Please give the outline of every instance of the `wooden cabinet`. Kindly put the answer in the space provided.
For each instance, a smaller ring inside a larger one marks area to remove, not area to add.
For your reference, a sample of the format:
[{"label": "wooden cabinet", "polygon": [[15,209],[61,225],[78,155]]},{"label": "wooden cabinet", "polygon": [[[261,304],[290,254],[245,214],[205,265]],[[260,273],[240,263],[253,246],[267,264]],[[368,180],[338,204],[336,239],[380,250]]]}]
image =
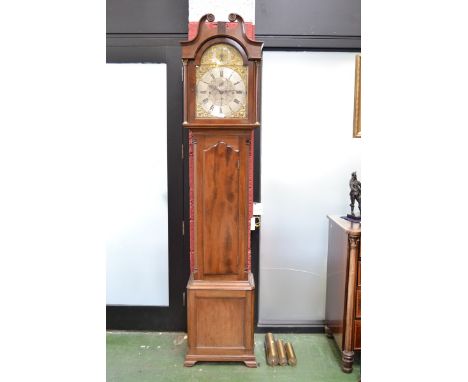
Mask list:
[{"label": "wooden cabinet", "polygon": [[334,338],[342,354],[342,370],[348,373],[352,372],[355,351],[360,351],[361,347],[361,253],[360,248],[361,230],[360,223],[353,223],[336,216],[328,216],[329,222],[327,275],[326,318],[326,333],[330,338]]}]

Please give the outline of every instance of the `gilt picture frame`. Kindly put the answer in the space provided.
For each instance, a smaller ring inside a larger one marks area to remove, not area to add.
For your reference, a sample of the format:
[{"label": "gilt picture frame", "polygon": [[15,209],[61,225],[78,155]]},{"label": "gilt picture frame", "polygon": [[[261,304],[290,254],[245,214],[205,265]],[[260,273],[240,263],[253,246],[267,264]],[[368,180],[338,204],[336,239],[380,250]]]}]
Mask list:
[{"label": "gilt picture frame", "polygon": [[361,55],[355,55],[355,77],[354,100],[354,110],[353,131],[353,138],[361,138]]}]

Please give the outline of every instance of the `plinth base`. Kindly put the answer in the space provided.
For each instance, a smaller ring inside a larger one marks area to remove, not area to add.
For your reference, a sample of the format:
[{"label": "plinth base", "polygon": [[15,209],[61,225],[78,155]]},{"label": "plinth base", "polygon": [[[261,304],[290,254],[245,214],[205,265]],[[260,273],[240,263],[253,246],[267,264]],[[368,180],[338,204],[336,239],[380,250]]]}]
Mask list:
[{"label": "plinth base", "polygon": [[205,356],[197,355],[193,355],[187,354],[185,358],[184,365],[186,367],[190,367],[194,366],[196,362],[202,361],[215,362],[243,362],[248,367],[252,368],[256,368],[257,364],[255,355],[233,356],[221,356],[213,354],[211,355],[203,355]]},{"label": "plinth base", "polygon": [[254,351],[254,329],[253,320],[254,298],[254,287],[253,276],[249,273],[249,280],[241,281],[221,281],[195,280],[191,277],[187,286],[188,304],[188,349],[185,359],[184,366],[192,366],[199,361],[224,362],[242,362],[249,367],[257,367]]}]

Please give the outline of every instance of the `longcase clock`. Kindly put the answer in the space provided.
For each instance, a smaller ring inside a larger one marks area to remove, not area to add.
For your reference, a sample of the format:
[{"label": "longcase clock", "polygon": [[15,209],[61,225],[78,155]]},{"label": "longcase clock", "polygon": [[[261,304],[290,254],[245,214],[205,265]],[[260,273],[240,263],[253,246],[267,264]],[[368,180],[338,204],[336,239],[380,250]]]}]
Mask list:
[{"label": "longcase clock", "polygon": [[181,43],[184,74],[184,127],[189,129],[190,207],[190,251],[191,273],[187,286],[188,350],[185,359],[185,366],[192,366],[198,361],[240,361],[251,367],[257,367],[254,351],[254,281],[250,266],[250,236],[249,223],[252,213],[253,148],[253,131],[260,126],[259,117],[260,68],[263,43],[250,39],[246,34],[243,19],[237,14],[229,14],[229,22],[214,22],[214,15],[208,14],[201,18],[196,36],[192,39]]}]

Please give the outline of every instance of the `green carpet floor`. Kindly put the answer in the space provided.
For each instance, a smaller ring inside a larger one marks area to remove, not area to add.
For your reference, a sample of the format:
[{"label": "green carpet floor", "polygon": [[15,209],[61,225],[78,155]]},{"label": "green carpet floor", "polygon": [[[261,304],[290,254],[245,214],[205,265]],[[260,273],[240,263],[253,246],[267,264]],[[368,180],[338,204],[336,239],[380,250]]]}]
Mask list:
[{"label": "green carpet floor", "polygon": [[299,381],[320,382],[359,381],[360,365],[359,357],[355,362],[354,369],[351,374],[345,374],[340,369],[340,355],[334,342],[323,334],[275,334],[275,338],[281,339],[292,342],[298,361],[297,367],[285,366],[270,367],[266,364],[263,344],[264,334],[255,334],[255,351],[259,367],[255,369],[245,367],[243,363],[215,363],[201,362],[190,368],[185,368],[183,364],[187,344],[186,333],[158,332],[107,332],[107,382],[127,382],[166,381],[170,382],[199,381],[211,381],[215,382],[236,381],[242,382],[255,381]]}]

